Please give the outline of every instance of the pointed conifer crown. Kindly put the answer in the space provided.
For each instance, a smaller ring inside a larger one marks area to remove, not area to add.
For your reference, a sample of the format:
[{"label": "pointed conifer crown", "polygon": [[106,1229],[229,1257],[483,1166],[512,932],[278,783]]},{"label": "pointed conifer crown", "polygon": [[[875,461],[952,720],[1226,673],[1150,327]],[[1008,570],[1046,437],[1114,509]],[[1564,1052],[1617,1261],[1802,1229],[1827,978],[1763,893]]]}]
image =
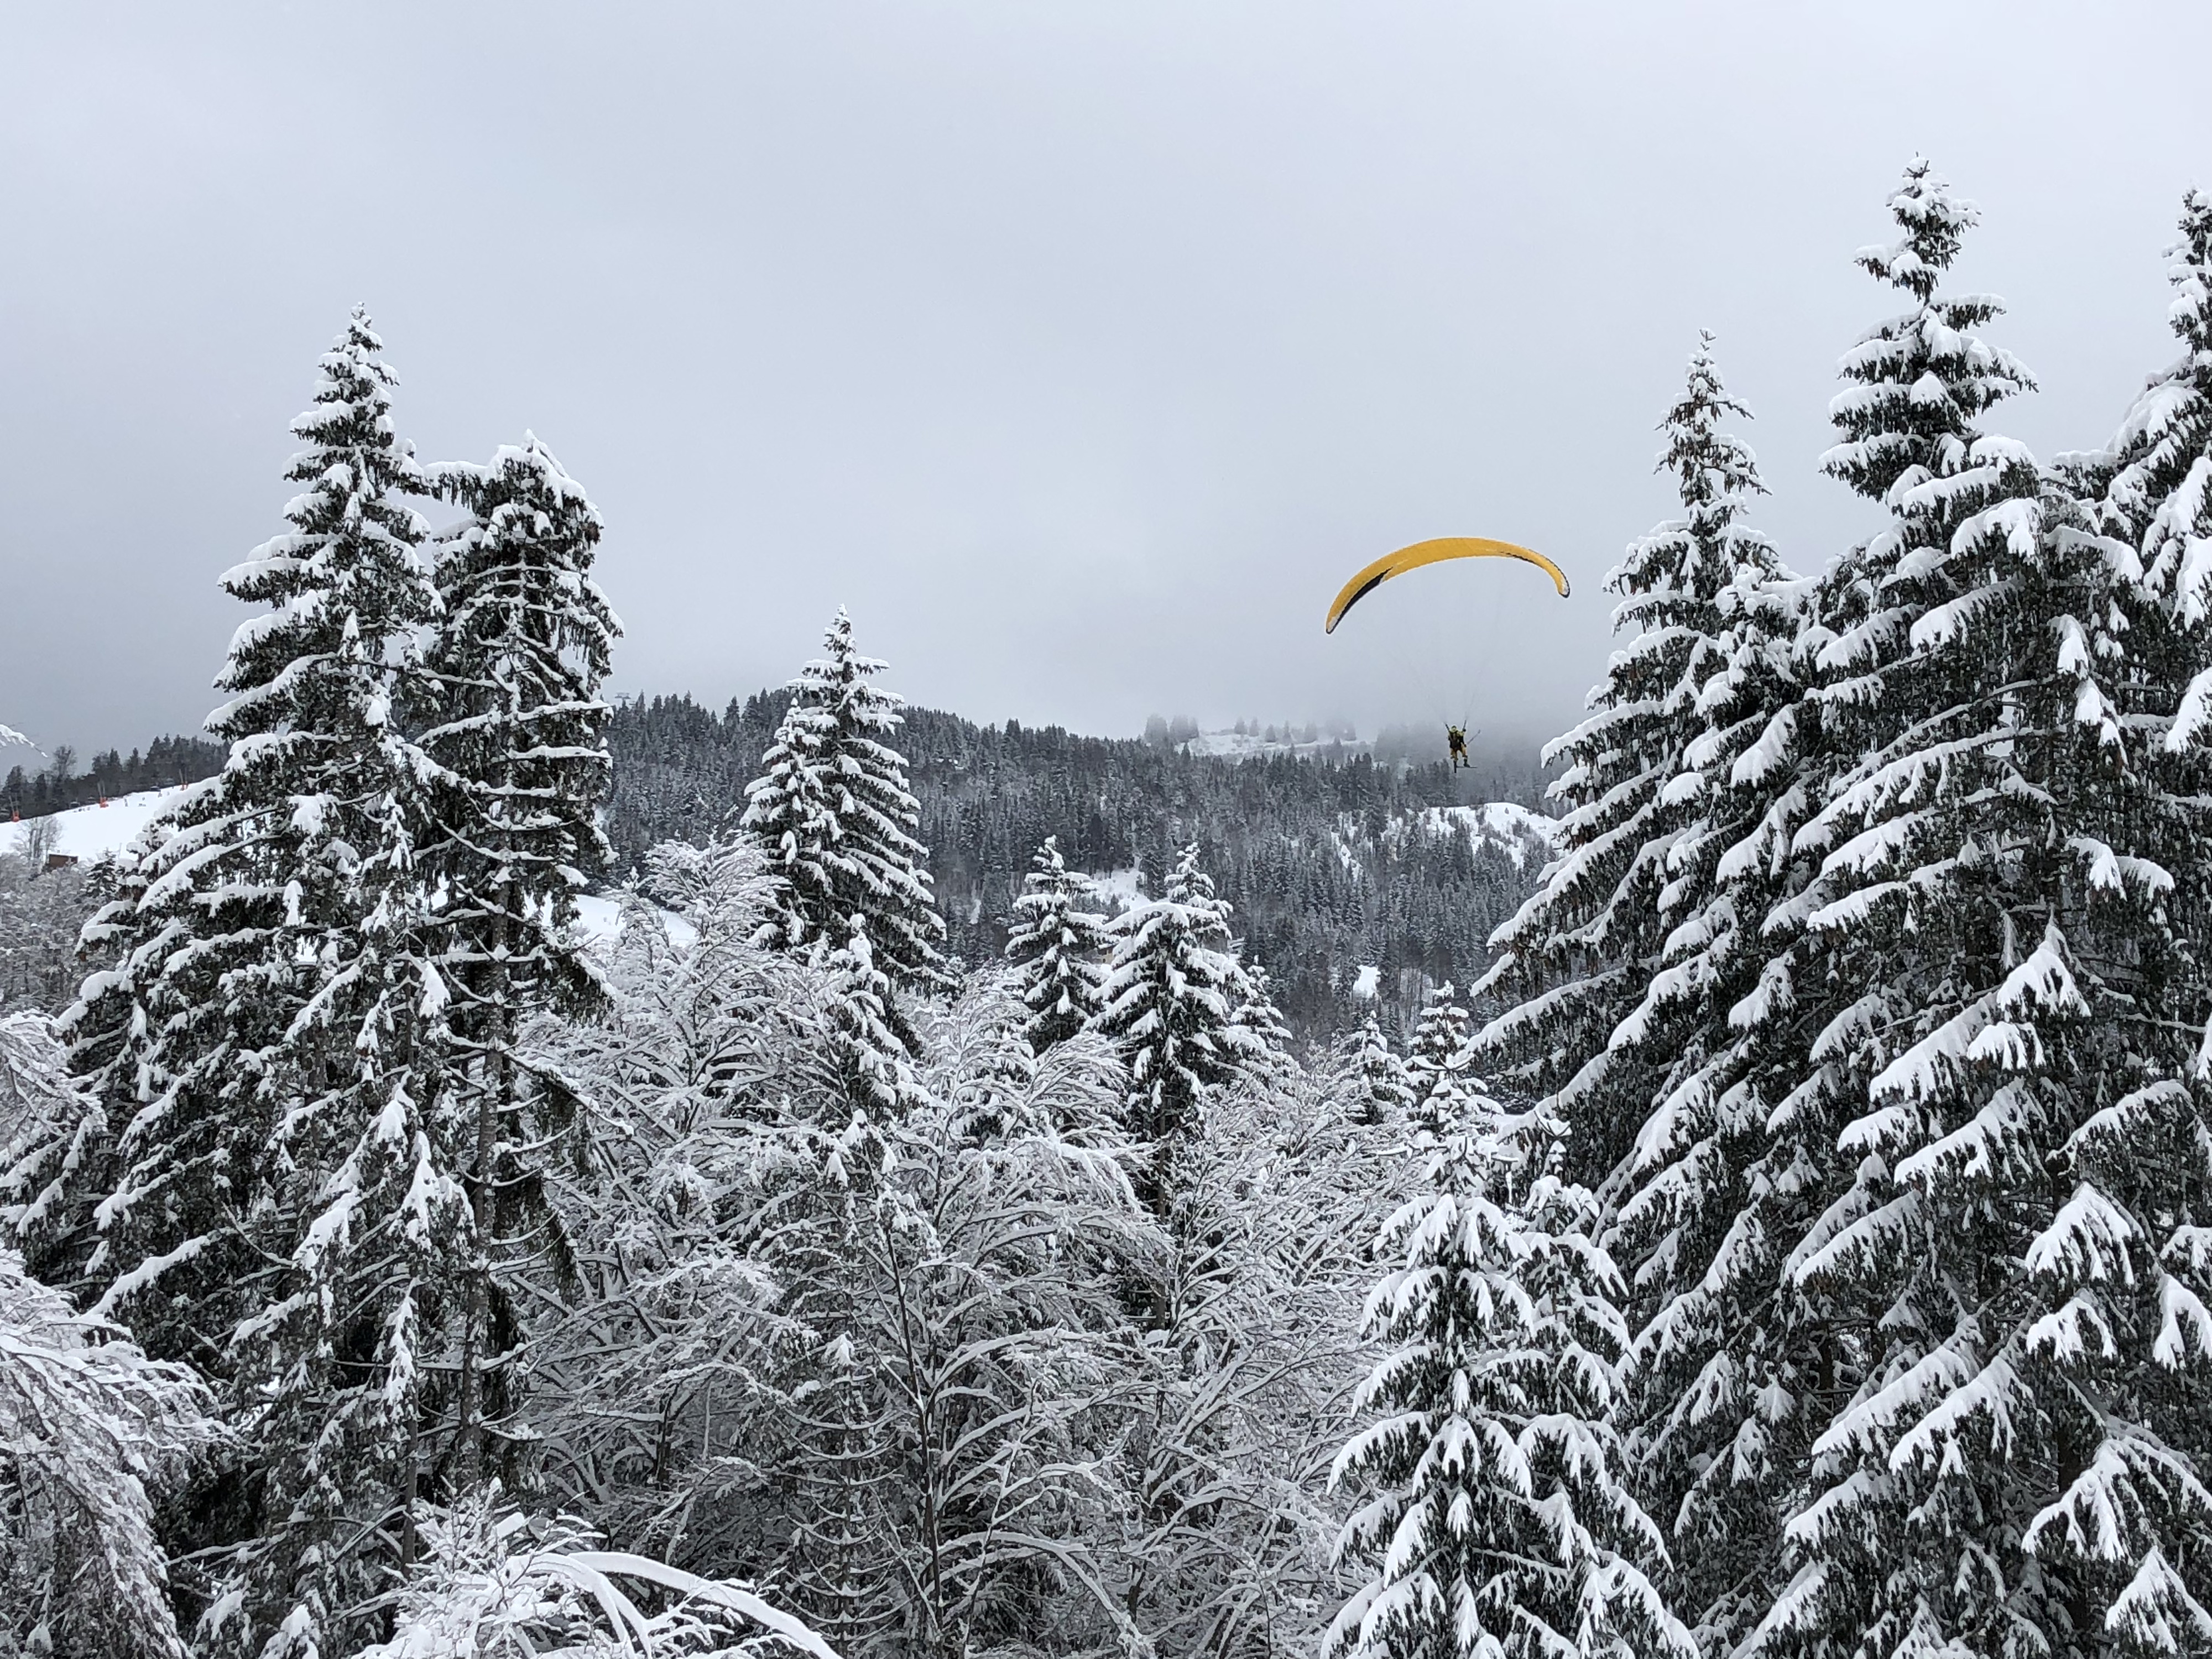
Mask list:
[{"label": "pointed conifer crown", "polygon": [[1942,276],[1960,251],[1966,233],[1979,222],[1979,210],[1973,204],[1955,196],[1925,158],[1916,156],[1906,168],[1904,184],[1889,198],[1888,207],[1904,235],[1895,243],[1863,247],[1855,260],[1871,274],[1908,292],[1923,306],[1929,302]]},{"label": "pointed conifer crown", "polygon": [[604,521],[583,488],[566,471],[555,454],[532,432],[526,431],[521,446],[502,446],[495,453],[490,471],[491,478],[504,484],[517,504],[509,509],[519,516],[526,511],[537,516],[526,528],[537,535],[552,534],[557,526],[547,520],[550,514],[560,514],[558,529],[577,538],[587,547],[596,545],[604,532]]},{"label": "pointed conifer crown", "polygon": [[[799,718],[803,706],[832,711],[841,717],[848,732],[888,733],[903,724],[903,697],[874,684],[873,678],[889,666],[886,662],[860,653],[854,642],[852,621],[842,605],[823,635],[823,656],[807,663],[789,685],[793,696],[791,714]],[[893,757],[896,764],[903,765],[903,757]]]},{"label": "pointed conifer crown", "polygon": [[292,458],[285,477],[318,486],[287,513],[305,528],[334,527],[306,523],[297,510],[317,502],[356,502],[394,486],[419,490],[423,483],[409,447],[397,438],[390,416],[390,393],[398,379],[382,356],[382,342],[373,328],[365,307],[356,305],[339,337],[319,362],[320,374],[310,407],[293,422],[290,431],[310,446]]},{"label": "pointed conifer crown", "polygon": [[1766,493],[1752,450],[1739,439],[1721,430],[1721,421],[1728,416],[1747,421],[1753,418],[1750,408],[1725,389],[1712,349],[1716,336],[1701,330],[1698,345],[1690,361],[1684,394],[1659,426],[1668,441],[1656,467],[1675,474],[1684,504],[1692,507],[1733,496]]},{"label": "pointed conifer crown", "polygon": [[1894,243],[1861,249],[1855,260],[1862,268],[1911,296],[1915,309],[1872,329],[1841,361],[1840,373],[1851,385],[1830,402],[1831,420],[1845,438],[1821,457],[1822,469],[1869,498],[1882,501],[1906,475],[1942,475],[1963,468],[1978,433],[1973,423],[1995,404],[2036,385],[2024,364],[1972,331],[2004,312],[2002,300],[1987,295],[1939,295],[1939,285],[1979,216],[1972,205],[1954,196],[1924,160],[1916,158],[1888,205],[1903,235]]},{"label": "pointed conifer crown", "polygon": [[[2149,592],[2168,595],[2184,623],[2194,628],[2212,612],[2203,565],[2188,550],[2212,523],[2212,499],[2203,489],[2183,489],[2184,483],[2212,450],[2212,200],[2193,189],[2183,199],[2179,240],[2168,248],[2167,279],[2173,290],[2167,321],[2185,349],[2182,359],[2150,380],[2134,401],[2106,452],[2069,459],[2087,462],[2091,483],[2100,465],[2112,466],[2101,509],[2118,534],[2138,546]],[[2174,586],[2185,566],[2193,573],[2178,593]]]},{"label": "pointed conifer crown", "polygon": [[2169,280],[2177,291],[2169,312],[2170,325],[2191,351],[2199,384],[2212,377],[2212,198],[2193,188],[2185,194],[2179,225],[2180,240],[2170,251]]},{"label": "pointed conifer crown", "polygon": [[1215,887],[1211,877],[1200,866],[1200,845],[1194,842],[1182,848],[1165,887],[1164,897],[1173,902],[1205,904],[1215,899]]},{"label": "pointed conifer crown", "polygon": [[1064,876],[1066,868],[1063,857],[1058,846],[1057,835],[1047,836],[1033,856],[1031,874],[1029,879],[1041,886],[1052,880]]},{"label": "pointed conifer crown", "polygon": [[[1748,495],[1765,493],[1753,453],[1747,444],[1721,428],[1726,417],[1752,418],[1749,408],[1726,390],[1712,351],[1714,335],[1703,331],[1688,367],[1684,393],[1659,425],[1666,441],[1655,470],[1674,473],[1685,513],[1632,544],[1622,563],[1607,575],[1607,588],[1626,596],[1615,616],[1615,627],[1688,628],[1703,635],[1717,631],[1720,618],[1711,611],[1720,592],[1747,570],[1756,578],[1778,575],[1782,568],[1771,543],[1743,522]],[[1682,641],[1662,647],[1662,653],[1680,653]],[[1647,695],[1649,688],[1631,688],[1631,702]]]},{"label": "pointed conifer crown", "polygon": [[[396,382],[364,307],[356,307],[337,343],[322,356],[313,401],[290,428],[309,446],[292,457],[284,477],[309,486],[284,507],[290,530],[269,540],[220,580],[234,598],[276,608],[239,629],[217,686],[243,695],[210,715],[210,730],[227,738],[336,717],[329,708],[304,712],[332,694],[350,703],[370,726],[383,726],[389,691],[385,659],[390,641],[408,640],[442,608],[434,585],[416,551],[428,527],[397,495],[428,489],[410,448],[394,434],[388,392]],[[330,670],[340,662],[351,679],[340,692]],[[291,672],[301,658],[319,665],[305,676]]]}]

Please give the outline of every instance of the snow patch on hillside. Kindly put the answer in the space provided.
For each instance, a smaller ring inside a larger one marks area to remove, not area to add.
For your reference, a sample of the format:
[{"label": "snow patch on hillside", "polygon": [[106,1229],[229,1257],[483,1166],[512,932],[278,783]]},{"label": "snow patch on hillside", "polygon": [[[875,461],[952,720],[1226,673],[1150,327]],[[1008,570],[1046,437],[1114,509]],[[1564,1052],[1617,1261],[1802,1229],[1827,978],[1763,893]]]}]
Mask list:
[{"label": "snow patch on hillside", "polygon": [[[1483,805],[1425,808],[1413,820],[1420,833],[1429,840],[1463,835],[1472,846],[1493,845],[1510,857],[1516,868],[1525,869],[1533,857],[1540,866],[1555,855],[1560,828],[1558,821],[1516,803],[1494,802]],[[1402,836],[1407,827],[1402,819],[1392,827]]]},{"label": "snow patch on hillside", "polygon": [[[591,945],[611,941],[619,933],[622,908],[617,899],[611,896],[580,895],[575,899],[578,931]],[[671,911],[661,910],[658,913],[671,943],[686,948],[698,940],[696,927]]]},{"label": "snow patch on hillside", "polygon": [[1309,741],[1297,739],[1269,739],[1259,734],[1231,731],[1203,732],[1182,745],[1193,756],[1242,760],[1285,756],[1309,758],[1340,754],[1364,753],[1369,746],[1365,742],[1325,737]]},{"label": "snow patch on hillside", "polygon": [[[101,857],[120,853],[157,818],[174,809],[191,785],[137,793],[111,799],[108,802],[70,809],[51,816],[56,836],[52,852],[88,864]],[[23,825],[7,826],[15,832],[9,842],[20,837]]]},{"label": "snow patch on hillside", "polygon": [[1109,913],[1118,913],[1133,908],[1145,901],[1142,872],[1132,867],[1099,874],[1090,874],[1085,878],[1099,902],[1107,907]]},{"label": "snow patch on hillside", "polygon": [[[52,851],[86,864],[123,851],[155,819],[175,808],[191,786],[180,786],[112,798],[105,806],[91,805],[52,815],[58,837]],[[576,898],[579,931],[588,942],[611,940],[619,930],[620,905],[613,896],[583,895]],[[662,919],[671,940],[680,946],[696,942],[696,931],[679,916],[663,911]],[[23,825],[0,826],[20,834]]]}]

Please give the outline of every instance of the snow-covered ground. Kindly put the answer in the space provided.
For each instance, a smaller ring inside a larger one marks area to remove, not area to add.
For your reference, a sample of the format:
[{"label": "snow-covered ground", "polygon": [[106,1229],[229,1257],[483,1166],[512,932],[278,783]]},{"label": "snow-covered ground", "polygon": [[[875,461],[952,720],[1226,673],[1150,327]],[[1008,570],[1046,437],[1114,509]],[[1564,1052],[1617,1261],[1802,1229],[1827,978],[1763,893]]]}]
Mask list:
[{"label": "snow-covered ground", "polygon": [[1241,733],[1232,731],[1204,732],[1183,744],[1192,755],[1239,759],[1285,756],[1316,757],[1340,750],[1348,753],[1364,752],[1369,745],[1360,741],[1345,743],[1337,738],[1323,738],[1312,741],[1282,739],[1270,740],[1257,733]]},{"label": "snow-covered ground", "polygon": [[[576,900],[579,929],[586,940],[595,944],[612,940],[619,931],[621,911],[618,901],[611,896],[581,895]],[[664,928],[673,945],[687,946],[696,942],[697,936],[695,927],[675,914],[664,910],[659,913]]]},{"label": "snow-covered ground", "polygon": [[[105,805],[95,804],[52,815],[58,838],[52,850],[85,863],[120,851],[157,817],[176,805],[188,786],[179,786],[164,789],[142,792],[111,799]],[[9,843],[21,835],[22,824],[0,825],[0,832],[9,832]]]},{"label": "snow-covered ground", "polygon": [[1143,877],[1139,871],[1133,867],[1099,874],[1091,874],[1087,878],[1094,891],[1113,913],[1119,913],[1144,902]]}]

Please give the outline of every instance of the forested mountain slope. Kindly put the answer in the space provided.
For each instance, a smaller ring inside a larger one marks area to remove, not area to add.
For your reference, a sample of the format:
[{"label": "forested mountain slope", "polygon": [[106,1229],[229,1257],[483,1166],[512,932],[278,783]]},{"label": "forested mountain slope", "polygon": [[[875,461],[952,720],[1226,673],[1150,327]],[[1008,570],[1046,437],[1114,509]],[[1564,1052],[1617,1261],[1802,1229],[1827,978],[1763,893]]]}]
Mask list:
[{"label": "forested mountain slope", "polygon": [[[1253,957],[1267,966],[1283,1010],[1301,1033],[1322,1037],[1355,1025],[1370,1007],[1358,987],[1378,994],[1386,1022],[1408,1031],[1425,984],[1472,982],[1489,964],[1488,936],[1528,896],[1549,853],[1549,821],[1531,809],[1542,787],[1535,769],[1465,771],[1378,761],[1356,747],[1304,745],[1300,753],[1192,754],[1208,746],[1077,736],[1057,727],[985,726],[940,710],[909,709],[901,738],[921,810],[921,829],[953,955],[972,964],[999,957],[1006,942],[1006,920],[1037,845],[1055,836],[1071,866],[1095,874],[1119,902],[1153,890],[1182,844],[1198,841]],[[618,709],[612,725],[614,772],[605,825],[616,854],[609,880],[618,884],[660,840],[701,842],[738,811],[788,697],[778,690],[732,702],[720,717],[684,696],[659,697]],[[54,850],[82,856],[120,848],[125,811],[64,812]]]},{"label": "forested mountain slope", "polygon": [[[1196,840],[1243,937],[1248,954],[1267,966],[1282,1009],[1299,1030],[1316,1037],[1346,1028],[1365,1012],[1354,991],[1363,966],[1401,1025],[1419,1007],[1422,981],[1468,983],[1488,964],[1487,937],[1525,898],[1547,856],[1542,820],[1521,814],[1443,811],[1500,800],[1534,805],[1541,786],[1533,767],[1520,774],[1382,764],[1354,750],[1233,760],[1141,740],[1079,737],[1057,727],[983,726],[948,713],[913,708],[902,735],[951,952],[974,963],[1003,949],[1006,918],[1037,845],[1054,835],[1073,867],[1155,884],[1181,845]],[[655,697],[619,709],[611,726],[615,777],[605,823],[620,875],[659,840],[700,841],[738,811],[786,704],[782,691],[732,702],[719,717],[685,696]]]}]

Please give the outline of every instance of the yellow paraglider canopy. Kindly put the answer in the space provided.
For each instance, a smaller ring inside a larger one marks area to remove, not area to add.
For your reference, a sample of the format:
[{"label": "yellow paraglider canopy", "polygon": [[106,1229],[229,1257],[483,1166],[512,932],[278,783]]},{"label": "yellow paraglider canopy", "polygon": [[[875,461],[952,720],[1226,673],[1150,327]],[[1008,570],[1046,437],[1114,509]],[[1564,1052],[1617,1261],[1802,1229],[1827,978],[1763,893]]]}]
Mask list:
[{"label": "yellow paraglider canopy", "polygon": [[1456,559],[1477,557],[1506,557],[1533,564],[1550,575],[1561,599],[1570,596],[1571,586],[1568,577],[1552,560],[1528,548],[1488,538],[1445,538],[1423,541],[1399,550],[1376,561],[1355,574],[1340,591],[1328,612],[1324,631],[1328,634],[1357,602],[1385,580],[1421,566]]}]

